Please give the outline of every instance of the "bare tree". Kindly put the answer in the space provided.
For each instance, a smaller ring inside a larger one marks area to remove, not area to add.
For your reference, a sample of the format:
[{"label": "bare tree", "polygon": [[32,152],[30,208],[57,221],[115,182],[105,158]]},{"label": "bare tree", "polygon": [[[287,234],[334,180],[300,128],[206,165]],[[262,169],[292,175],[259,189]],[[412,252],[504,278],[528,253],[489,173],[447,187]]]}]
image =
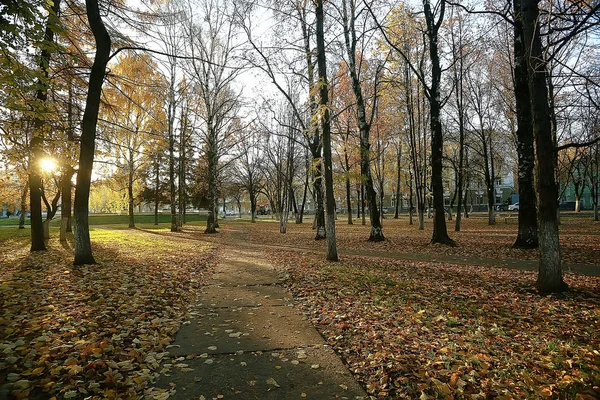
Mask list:
[{"label": "bare tree", "polygon": [[235,26],[230,18],[230,3],[213,0],[201,0],[195,7],[203,14],[199,16],[191,13],[188,19],[187,32],[190,42],[189,46],[192,56],[190,63],[190,70],[192,82],[202,104],[200,115],[203,124],[202,131],[202,138],[208,170],[208,195],[209,211],[205,233],[216,233],[219,160],[232,145],[231,141],[233,125],[240,103],[240,94],[233,89],[232,83],[240,75],[240,68],[236,65],[235,54],[237,50]]}]

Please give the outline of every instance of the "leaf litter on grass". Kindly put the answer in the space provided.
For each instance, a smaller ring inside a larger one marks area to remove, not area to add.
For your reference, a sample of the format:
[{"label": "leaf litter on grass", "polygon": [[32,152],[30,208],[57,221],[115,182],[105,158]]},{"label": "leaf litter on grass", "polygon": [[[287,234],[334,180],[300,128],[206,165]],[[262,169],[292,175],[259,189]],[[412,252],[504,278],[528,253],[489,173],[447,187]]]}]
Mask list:
[{"label": "leaf litter on grass", "polygon": [[273,262],[285,268],[289,287],[320,332],[342,357],[370,394],[379,398],[452,398],[456,399],[517,398],[559,398],[592,399],[600,396],[600,278],[566,275],[572,291],[559,296],[540,296],[533,290],[535,273],[485,267],[401,261],[346,256],[340,263],[327,263],[317,256],[271,251],[269,256]]},{"label": "leaf litter on grass", "polygon": [[96,230],[92,234],[97,265],[72,266],[72,254],[52,240],[48,251],[29,254],[25,239],[19,248],[12,247],[10,256],[3,256],[0,274],[0,354],[0,389],[16,398],[166,398],[167,392],[149,391],[144,394],[149,382],[158,374],[160,361],[169,355],[166,348],[185,319],[189,304],[193,301],[214,263],[215,250],[197,242],[179,240],[140,231]]}]

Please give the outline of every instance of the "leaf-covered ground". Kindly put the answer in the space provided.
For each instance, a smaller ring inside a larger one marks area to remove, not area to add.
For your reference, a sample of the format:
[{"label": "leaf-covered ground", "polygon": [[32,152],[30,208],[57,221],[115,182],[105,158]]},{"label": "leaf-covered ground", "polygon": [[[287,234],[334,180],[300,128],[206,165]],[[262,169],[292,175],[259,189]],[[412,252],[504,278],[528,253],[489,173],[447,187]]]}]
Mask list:
[{"label": "leaf-covered ground", "polygon": [[331,345],[336,349],[370,394],[378,398],[426,399],[431,398],[478,399],[549,398],[600,399],[600,278],[567,275],[566,279],[573,289],[564,295],[542,297],[532,290],[536,273],[486,267],[400,261],[345,256],[340,263],[326,263],[321,255],[304,255],[271,250],[271,261],[285,267],[289,278],[289,288],[299,299],[315,325]]},{"label": "leaf-covered ground", "polygon": [[208,275],[215,259],[215,251],[202,242],[169,238],[170,233],[123,230],[93,229],[92,234],[97,265],[72,267],[72,252],[68,245],[63,248],[57,240],[50,240],[48,252],[29,254],[28,231],[4,230],[0,233],[0,310],[0,397],[29,398],[125,398],[160,397],[160,393],[149,393],[146,386],[159,371],[159,361],[167,356],[166,349],[184,319],[188,306],[197,294],[197,290]]},{"label": "leaf-covered ground", "polygon": [[[504,224],[504,218],[498,217],[496,225],[489,226],[486,219],[481,217],[463,219],[461,232],[453,232],[453,221],[447,222],[449,234],[457,243],[457,247],[429,245],[433,227],[430,219],[426,219],[425,230],[419,231],[416,225],[408,225],[407,217],[397,220],[388,218],[383,221],[383,230],[387,240],[379,243],[368,242],[369,231],[368,220],[366,226],[362,226],[358,220],[354,220],[354,225],[348,225],[343,216],[338,219],[336,226],[338,249],[345,249],[413,254],[432,254],[456,257],[476,257],[494,259],[536,260],[539,256],[538,251],[517,249],[511,247],[516,238],[518,226],[515,220]],[[563,261],[568,264],[600,264],[600,223],[592,221],[586,217],[572,217],[566,216],[561,219],[560,233],[561,249]],[[262,220],[256,224],[226,220],[222,234],[228,235],[228,229],[245,232],[244,239],[254,243],[271,245],[273,244],[315,249],[325,249],[326,241],[314,241],[315,231],[311,229],[311,221],[298,225],[291,222],[287,225],[287,234],[283,235],[279,233],[278,224],[274,221]]]}]

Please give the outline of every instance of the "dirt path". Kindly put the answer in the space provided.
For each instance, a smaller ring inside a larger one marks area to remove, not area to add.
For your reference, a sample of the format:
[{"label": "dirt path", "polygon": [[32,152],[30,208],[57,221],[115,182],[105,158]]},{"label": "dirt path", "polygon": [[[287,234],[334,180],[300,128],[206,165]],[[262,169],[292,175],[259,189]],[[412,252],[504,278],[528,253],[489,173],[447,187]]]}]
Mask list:
[{"label": "dirt path", "polygon": [[181,328],[170,350],[173,359],[165,367],[164,374],[155,385],[159,388],[171,389],[169,399],[211,399],[216,398],[257,399],[290,399],[307,398],[320,399],[335,398],[358,399],[366,398],[366,394],[332,350],[306,318],[298,311],[292,298],[280,284],[280,278],[276,269],[265,261],[261,250],[223,246],[222,251],[223,256],[210,282],[201,295],[191,320]]}]

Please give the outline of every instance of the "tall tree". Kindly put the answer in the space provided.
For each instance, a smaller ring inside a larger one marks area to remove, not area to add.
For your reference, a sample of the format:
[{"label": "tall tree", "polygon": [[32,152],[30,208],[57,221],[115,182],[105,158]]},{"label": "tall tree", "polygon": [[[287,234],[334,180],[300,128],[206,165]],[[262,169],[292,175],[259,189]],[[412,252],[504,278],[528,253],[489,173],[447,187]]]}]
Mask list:
[{"label": "tall tree", "polygon": [[85,109],[82,122],[82,131],[80,149],[79,167],[77,175],[77,183],[74,202],[74,220],[75,224],[74,235],[75,250],[74,265],[94,264],[95,260],[93,256],[90,239],[88,218],[90,189],[95,147],[96,131],[103,83],[106,73],[106,66],[110,58],[111,39],[102,19],[99,7],[98,0],[86,0],[86,12],[89,24],[95,39],[96,46],[94,62],[91,69],[88,86],[88,90]]},{"label": "tall tree", "polygon": [[203,123],[201,139],[207,164],[208,195],[209,211],[205,233],[215,234],[218,222],[217,208],[219,175],[219,159],[234,145],[231,143],[233,123],[238,117],[240,93],[235,90],[232,84],[240,74],[241,69],[235,65],[235,54],[238,49],[236,34],[236,26],[231,19],[230,3],[213,0],[202,0],[197,8],[202,14],[199,19],[189,15],[190,22],[187,28],[187,34],[190,39],[191,58],[190,63],[191,83],[197,92],[202,106],[199,115]]},{"label": "tall tree", "polygon": [[374,85],[375,87],[370,118],[367,114],[367,107],[363,92],[361,74],[364,69],[363,64],[364,49],[357,55],[359,40],[367,41],[358,37],[356,27],[358,12],[366,16],[366,13],[356,9],[356,0],[342,0],[342,8],[341,17],[343,25],[346,55],[352,87],[356,102],[357,121],[360,135],[361,174],[364,180],[367,200],[369,207],[371,227],[369,241],[381,241],[385,240],[381,223],[381,216],[377,204],[377,196],[374,187],[371,169],[369,136],[377,105],[378,72],[375,73]]},{"label": "tall tree", "polygon": [[[277,45],[269,51],[256,41],[252,33],[252,7],[248,7],[244,12],[240,12],[240,17],[250,45],[258,56],[258,60],[251,60],[252,64],[261,70],[267,75],[271,82],[291,106],[311,155],[310,172],[312,176],[312,188],[315,199],[315,240],[322,240],[326,238],[325,218],[324,209],[322,155],[323,148],[322,135],[316,116],[318,112],[318,106],[317,95],[319,90],[315,68],[315,59],[314,42],[315,32],[314,21],[306,0],[295,0],[288,3],[284,2],[277,3],[275,9],[275,16],[284,19],[275,33],[277,39]],[[307,86],[308,104],[308,111],[303,110],[290,89],[296,87],[296,80]],[[303,66],[297,67],[293,59],[286,56],[290,48],[295,49],[300,53]],[[295,37],[289,38],[289,34],[294,28],[299,29],[301,35],[298,41]],[[287,23],[293,23],[292,28]]]},{"label": "tall tree", "polygon": [[325,49],[324,14],[323,4],[324,0],[316,0],[315,4],[316,20],[317,63],[318,67],[319,83],[319,118],[323,135],[323,148],[326,203],[327,260],[332,261],[338,261],[335,225],[335,212],[336,206],[333,188],[331,140],[331,119],[329,99],[329,86],[327,76],[327,65]]},{"label": "tall tree", "polygon": [[440,62],[438,42],[439,38],[439,31],[444,19],[446,0],[440,0],[437,6],[437,20],[429,0],[423,0],[424,14],[427,27],[426,32],[428,39],[431,68],[431,84],[426,92],[430,107],[431,145],[432,184],[434,215],[434,227],[431,242],[455,246],[454,241],[448,236],[445,218],[443,190],[443,138],[441,118],[442,101],[441,94],[441,79],[442,71]]},{"label": "tall tree", "polygon": [[518,233],[513,248],[537,248],[539,244],[538,237],[537,206],[537,199],[534,184],[534,174],[535,160],[534,141],[531,110],[531,102],[528,84],[528,60],[526,56],[527,46],[524,35],[521,11],[521,0],[513,0],[514,16],[514,42],[513,46],[514,68],[514,86],[517,121],[517,139],[519,203]]},{"label": "tall tree", "polygon": [[42,168],[41,163],[44,157],[43,144],[48,126],[46,119],[49,82],[50,77],[49,72],[51,56],[53,51],[55,42],[54,38],[55,32],[58,28],[58,15],[60,8],[60,0],[49,3],[48,16],[38,64],[40,72],[36,94],[36,105],[38,109],[35,117],[30,145],[29,176],[29,188],[31,215],[31,251],[37,251],[46,250],[44,238],[41,204],[43,188],[42,183]]},{"label": "tall tree", "polygon": [[567,290],[569,286],[563,281],[562,272],[557,214],[558,202],[558,189],[555,179],[555,148],[549,116],[548,94],[546,68],[542,47],[539,19],[538,0],[522,0],[520,14],[523,29],[528,75],[528,85],[530,97],[536,155],[536,177],[538,197],[538,210],[540,259],[537,283],[537,287],[540,292],[557,292]]}]

